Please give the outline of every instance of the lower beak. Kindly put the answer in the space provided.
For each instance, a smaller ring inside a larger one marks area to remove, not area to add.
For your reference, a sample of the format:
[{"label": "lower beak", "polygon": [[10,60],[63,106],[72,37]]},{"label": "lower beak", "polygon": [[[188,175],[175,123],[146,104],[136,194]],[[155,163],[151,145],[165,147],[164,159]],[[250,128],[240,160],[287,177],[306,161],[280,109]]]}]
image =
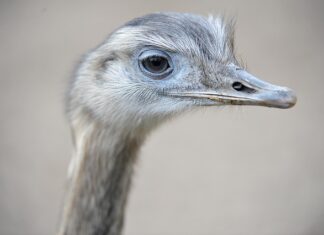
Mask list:
[{"label": "lower beak", "polygon": [[242,96],[233,96],[213,94],[206,94],[206,98],[225,104],[240,105],[247,105],[264,106],[269,107],[280,108],[285,109],[293,107],[296,103],[296,97],[293,92],[293,91],[287,88],[283,88],[285,89],[274,91],[269,91],[262,93],[264,94],[256,95],[251,95],[251,97],[250,98]]}]

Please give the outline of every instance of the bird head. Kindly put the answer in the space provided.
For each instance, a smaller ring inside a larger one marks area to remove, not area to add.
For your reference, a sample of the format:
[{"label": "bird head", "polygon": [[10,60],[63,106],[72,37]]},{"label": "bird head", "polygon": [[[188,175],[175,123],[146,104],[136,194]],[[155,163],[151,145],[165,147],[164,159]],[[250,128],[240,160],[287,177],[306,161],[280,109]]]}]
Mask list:
[{"label": "bird head", "polygon": [[255,105],[280,108],[290,108],[296,103],[296,97],[292,90],[265,82],[248,73],[239,63],[235,56],[233,23],[227,22],[222,18],[204,17],[190,14],[176,13],[156,13],[137,18],[127,23],[113,32],[104,42],[85,56],[78,70],[70,91],[70,107],[77,107],[88,110],[91,114],[102,120],[121,120],[125,123],[141,122],[145,120],[159,120],[190,109],[201,106],[242,105]]}]

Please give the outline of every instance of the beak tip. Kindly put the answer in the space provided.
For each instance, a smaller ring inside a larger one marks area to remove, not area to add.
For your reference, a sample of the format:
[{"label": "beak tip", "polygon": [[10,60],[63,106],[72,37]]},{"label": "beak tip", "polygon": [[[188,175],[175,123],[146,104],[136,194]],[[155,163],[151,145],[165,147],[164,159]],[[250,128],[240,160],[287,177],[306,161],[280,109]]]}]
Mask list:
[{"label": "beak tip", "polygon": [[262,99],[261,105],[277,108],[283,109],[287,109],[292,107],[296,104],[297,100],[297,97],[294,91],[288,88],[282,87],[278,88],[272,91],[267,92],[262,95],[264,96],[261,96],[261,101]]},{"label": "beak tip", "polygon": [[297,97],[294,91],[288,88],[284,88],[280,93],[282,94],[280,96],[281,98],[278,103],[280,105],[277,107],[281,108],[286,109],[293,107],[297,102]]},{"label": "beak tip", "polygon": [[294,106],[297,102],[297,97],[294,91],[290,89],[288,89],[286,96],[287,108],[290,108]]}]

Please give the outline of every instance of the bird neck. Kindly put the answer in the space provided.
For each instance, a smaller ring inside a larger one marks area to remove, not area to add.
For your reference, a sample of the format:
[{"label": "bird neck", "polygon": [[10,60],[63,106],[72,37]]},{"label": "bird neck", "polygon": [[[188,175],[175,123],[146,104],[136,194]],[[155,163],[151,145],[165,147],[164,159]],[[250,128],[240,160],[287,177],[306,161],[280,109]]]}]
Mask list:
[{"label": "bird neck", "polygon": [[71,162],[72,170],[70,170],[70,183],[66,198],[63,214],[63,219],[59,234],[62,235],[90,235],[94,234],[99,235],[120,235],[123,223],[125,206],[130,186],[133,167],[138,150],[142,142],[143,138],[133,135],[129,131],[115,129],[113,123],[110,125],[104,125],[92,120],[88,117],[78,117],[72,123],[72,127],[74,136],[75,154]]}]

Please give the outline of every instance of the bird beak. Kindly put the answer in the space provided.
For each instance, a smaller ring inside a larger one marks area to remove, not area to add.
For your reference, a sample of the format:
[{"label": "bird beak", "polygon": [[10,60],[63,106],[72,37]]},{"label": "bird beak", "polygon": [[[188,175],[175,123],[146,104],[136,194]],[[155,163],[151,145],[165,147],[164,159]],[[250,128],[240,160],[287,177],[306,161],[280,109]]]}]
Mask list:
[{"label": "bird beak", "polygon": [[236,68],[233,74],[232,90],[226,92],[225,96],[233,96],[234,103],[236,102],[243,105],[254,105],[271,107],[280,108],[284,109],[293,107],[296,104],[297,98],[295,94],[292,89],[271,84],[261,80],[252,75],[245,70]]},{"label": "bird beak", "polygon": [[241,68],[231,66],[226,69],[226,81],[220,86],[215,85],[215,88],[207,89],[203,91],[185,92],[178,93],[178,96],[183,96],[195,98],[206,98],[215,102],[215,105],[221,104],[240,105],[251,105],[272,107],[285,109],[295,106],[297,99],[295,93],[289,88],[278,86],[262,81]]}]

